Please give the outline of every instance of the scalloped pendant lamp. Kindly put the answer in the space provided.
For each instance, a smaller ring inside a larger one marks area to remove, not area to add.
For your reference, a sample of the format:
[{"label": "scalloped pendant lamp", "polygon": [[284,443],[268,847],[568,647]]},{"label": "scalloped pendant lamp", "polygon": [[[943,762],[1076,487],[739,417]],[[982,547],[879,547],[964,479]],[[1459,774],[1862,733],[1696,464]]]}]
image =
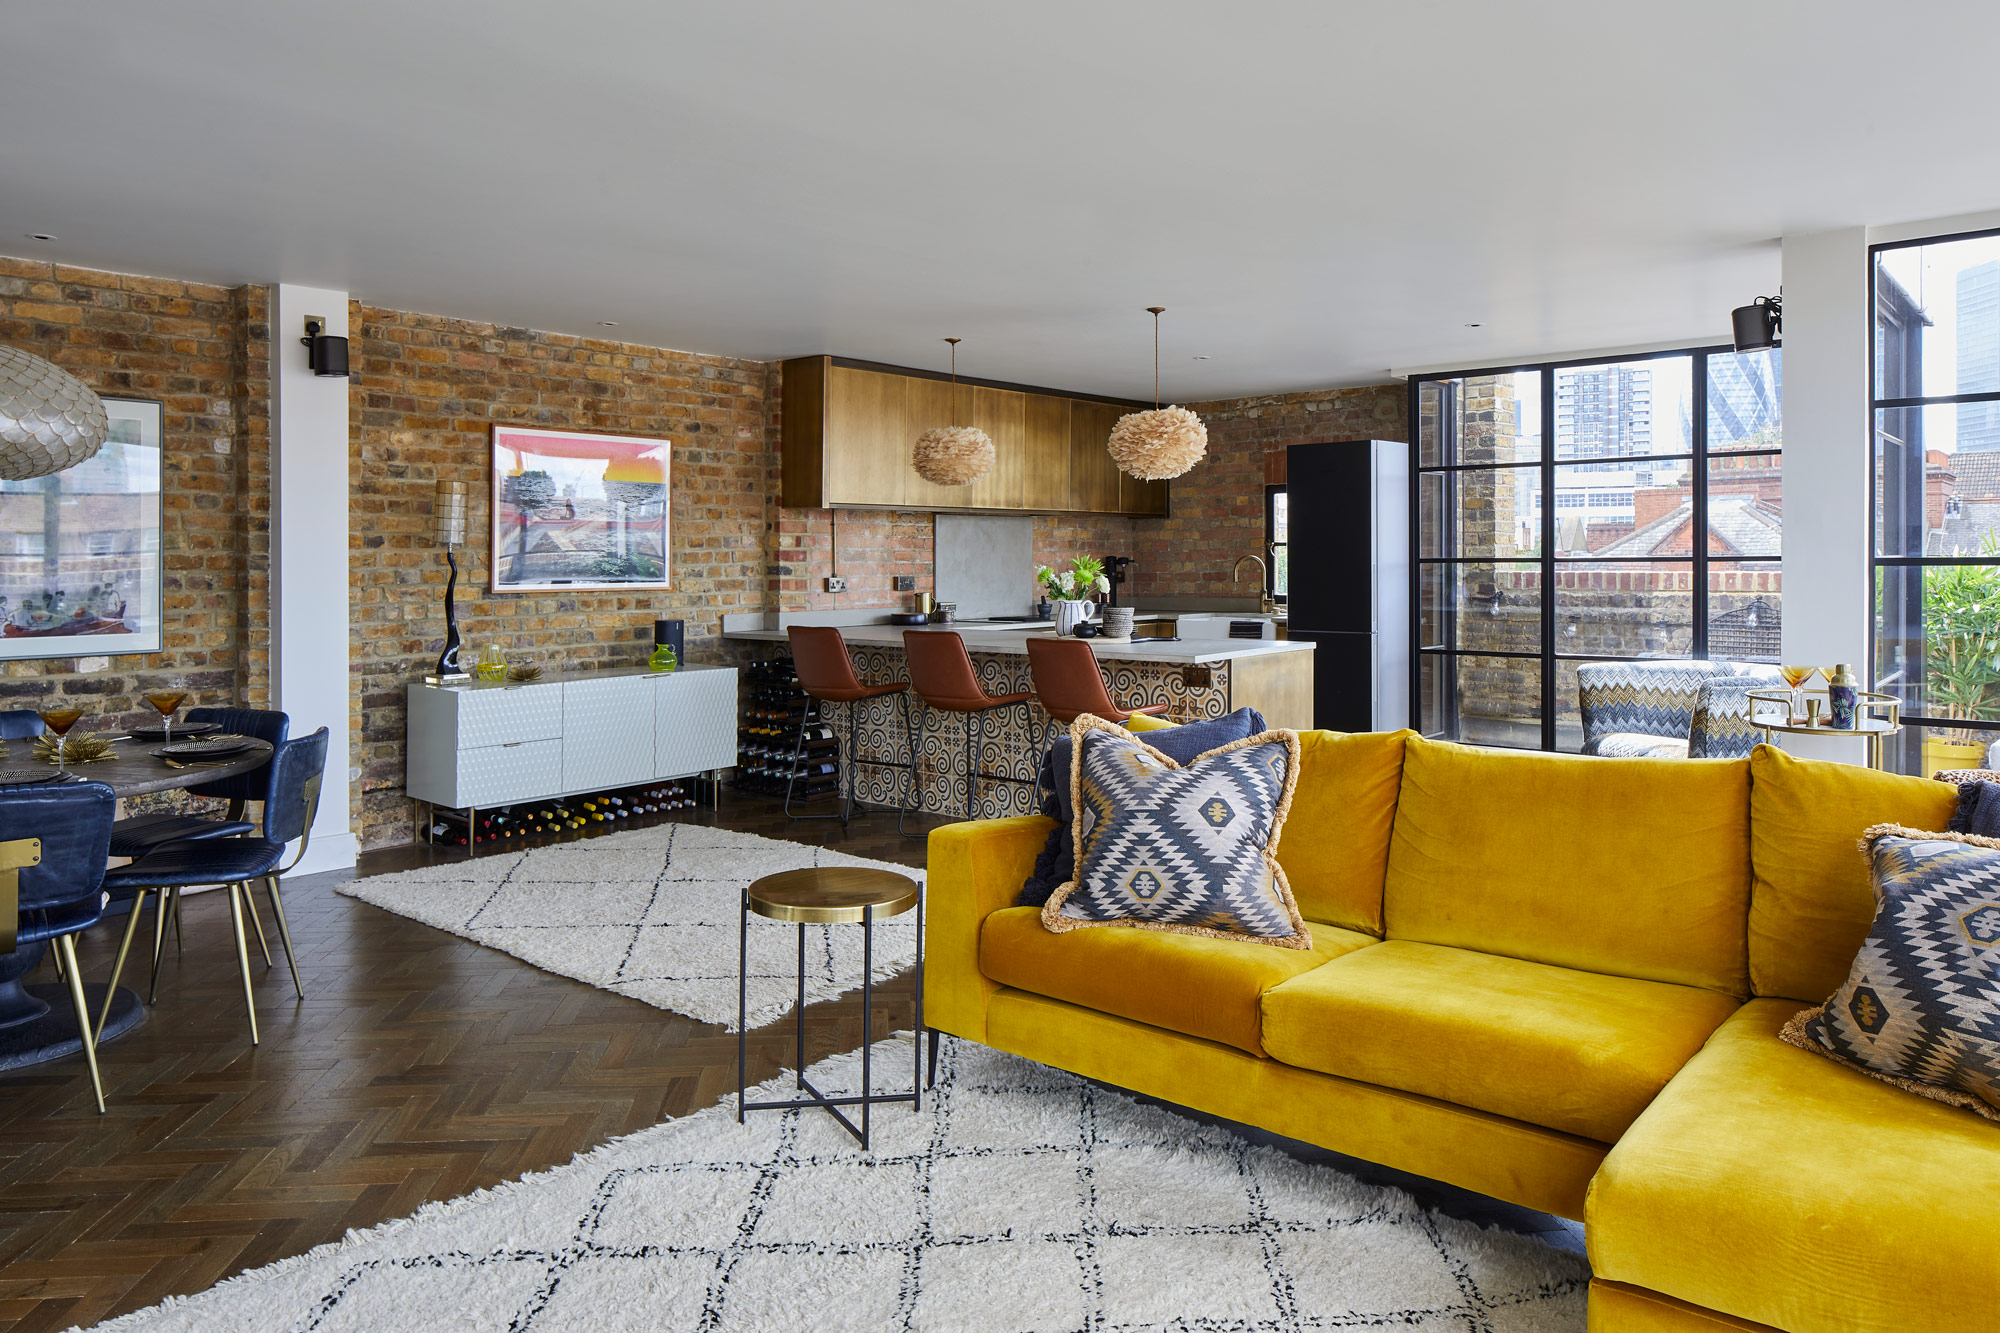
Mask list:
[{"label": "scalloped pendant lamp", "polygon": [[1159,317],[1165,307],[1148,307],[1154,319],[1155,409],[1124,415],[1115,423],[1107,442],[1107,451],[1121,471],[1140,480],[1166,480],[1182,476],[1206,457],[1207,429],[1198,415],[1182,406],[1159,407]]},{"label": "scalloped pendant lamp", "polygon": [[47,360],[14,347],[0,346],[0,479],[25,480],[58,473],[92,458],[109,436],[109,424],[104,406],[97,394],[73,376]]},{"label": "scalloped pendant lamp", "polygon": [[955,363],[956,345],[961,339],[950,337],[943,340],[951,345],[952,401],[952,427],[926,429],[916,440],[912,456],[912,466],[921,477],[934,484],[953,487],[970,485],[989,473],[995,464],[995,446],[985,432],[977,428],[957,426]]}]

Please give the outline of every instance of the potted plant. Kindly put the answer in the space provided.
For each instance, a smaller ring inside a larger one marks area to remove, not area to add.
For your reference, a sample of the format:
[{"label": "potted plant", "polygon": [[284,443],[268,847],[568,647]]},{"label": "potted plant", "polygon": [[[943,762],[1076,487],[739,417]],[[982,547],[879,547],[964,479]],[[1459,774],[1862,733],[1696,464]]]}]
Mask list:
[{"label": "potted plant", "polygon": [[1035,575],[1038,587],[1044,591],[1054,605],[1054,624],[1057,635],[1071,634],[1091,613],[1093,594],[1110,592],[1110,582],[1104,577],[1102,561],[1094,557],[1082,556],[1072,559],[1070,569],[1058,572],[1047,566],[1039,567]]},{"label": "potted plant", "polygon": [[[1937,713],[1946,718],[1987,721],[2000,719],[2000,702],[1995,701],[1994,688],[2000,681],[2000,569],[1991,566],[1959,565],[1926,569],[1923,593],[1926,693]],[[1989,732],[1971,728],[1938,729],[1925,736],[1923,753],[1924,773],[1983,767]],[[1983,545],[1989,554],[2000,554],[1990,534]]]}]

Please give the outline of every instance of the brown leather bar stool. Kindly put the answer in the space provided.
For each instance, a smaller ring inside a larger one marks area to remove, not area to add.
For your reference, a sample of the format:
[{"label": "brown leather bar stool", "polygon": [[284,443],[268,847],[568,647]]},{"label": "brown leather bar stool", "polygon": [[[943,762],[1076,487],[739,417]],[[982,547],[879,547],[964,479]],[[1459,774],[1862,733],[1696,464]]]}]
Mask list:
[{"label": "brown leather bar stool", "polygon": [[1027,645],[1032,679],[1041,704],[1053,723],[1067,727],[1080,715],[1089,714],[1120,724],[1133,715],[1162,715],[1168,711],[1169,704],[1148,704],[1125,710],[1112,702],[1090,643],[1076,638],[1037,635],[1028,637]]},{"label": "brown leather bar stool", "polygon": [[[854,772],[860,763],[909,770],[909,787],[914,792],[915,767],[884,760],[861,760],[857,750],[862,708],[872,699],[901,695],[905,736],[909,727],[908,682],[865,685],[858,680],[841,632],[832,626],[788,626],[787,633],[799,686],[819,707],[812,711],[823,715],[825,704],[849,704],[848,753],[845,799],[838,814],[796,815],[791,811],[792,795],[803,754],[808,717],[801,717],[794,751],[791,780],[786,785],[785,813],[789,819],[839,819],[845,828],[859,804],[854,799]],[[862,806],[860,812],[887,812],[889,808]]]},{"label": "brown leather bar stool", "polygon": [[[1033,693],[1023,692],[996,696],[985,693],[959,633],[942,630],[907,630],[903,636],[911,683],[923,708],[967,714],[966,733],[967,819],[974,817],[977,779],[1033,786],[1033,779],[979,771],[976,760],[984,739],[984,716],[995,709],[1020,705],[1026,714]],[[917,727],[911,734],[911,789],[914,801],[925,714],[920,710]]]}]

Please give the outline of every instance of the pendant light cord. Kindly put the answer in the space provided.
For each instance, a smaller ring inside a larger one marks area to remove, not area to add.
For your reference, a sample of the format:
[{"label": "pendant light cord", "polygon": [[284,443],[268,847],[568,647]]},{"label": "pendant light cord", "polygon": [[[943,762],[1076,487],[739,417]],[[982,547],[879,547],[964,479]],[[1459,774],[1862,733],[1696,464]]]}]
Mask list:
[{"label": "pendant light cord", "polygon": [[954,336],[944,340],[950,344],[951,366],[951,385],[950,392],[951,398],[952,425],[955,430],[959,425],[956,412],[956,390],[955,363],[956,345],[960,340]]},{"label": "pendant light cord", "polygon": [[1149,307],[1148,312],[1152,314],[1155,324],[1154,337],[1155,345],[1154,350],[1155,372],[1155,410],[1159,410],[1159,317],[1164,311],[1165,307]]}]

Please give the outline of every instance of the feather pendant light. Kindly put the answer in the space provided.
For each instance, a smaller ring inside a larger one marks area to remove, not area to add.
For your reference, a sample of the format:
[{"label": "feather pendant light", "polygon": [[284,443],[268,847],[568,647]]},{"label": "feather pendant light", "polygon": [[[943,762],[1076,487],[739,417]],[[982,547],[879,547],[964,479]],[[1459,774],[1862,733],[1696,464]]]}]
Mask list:
[{"label": "feather pendant light", "polygon": [[952,426],[926,430],[917,438],[912,455],[912,467],[924,479],[938,485],[955,487],[970,485],[990,473],[995,461],[995,447],[985,432],[977,428],[957,426],[955,364],[956,346],[960,338],[945,338],[952,351]]},{"label": "feather pendant light", "polygon": [[1155,409],[1125,415],[1116,422],[1107,441],[1107,451],[1121,471],[1140,480],[1168,480],[1185,474],[1206,456],[1207,428],[1196,413],[1178,406],[1159,407],[1159,344],[1158,319],[1164,307],[1148,307],[1155,323]]}]

